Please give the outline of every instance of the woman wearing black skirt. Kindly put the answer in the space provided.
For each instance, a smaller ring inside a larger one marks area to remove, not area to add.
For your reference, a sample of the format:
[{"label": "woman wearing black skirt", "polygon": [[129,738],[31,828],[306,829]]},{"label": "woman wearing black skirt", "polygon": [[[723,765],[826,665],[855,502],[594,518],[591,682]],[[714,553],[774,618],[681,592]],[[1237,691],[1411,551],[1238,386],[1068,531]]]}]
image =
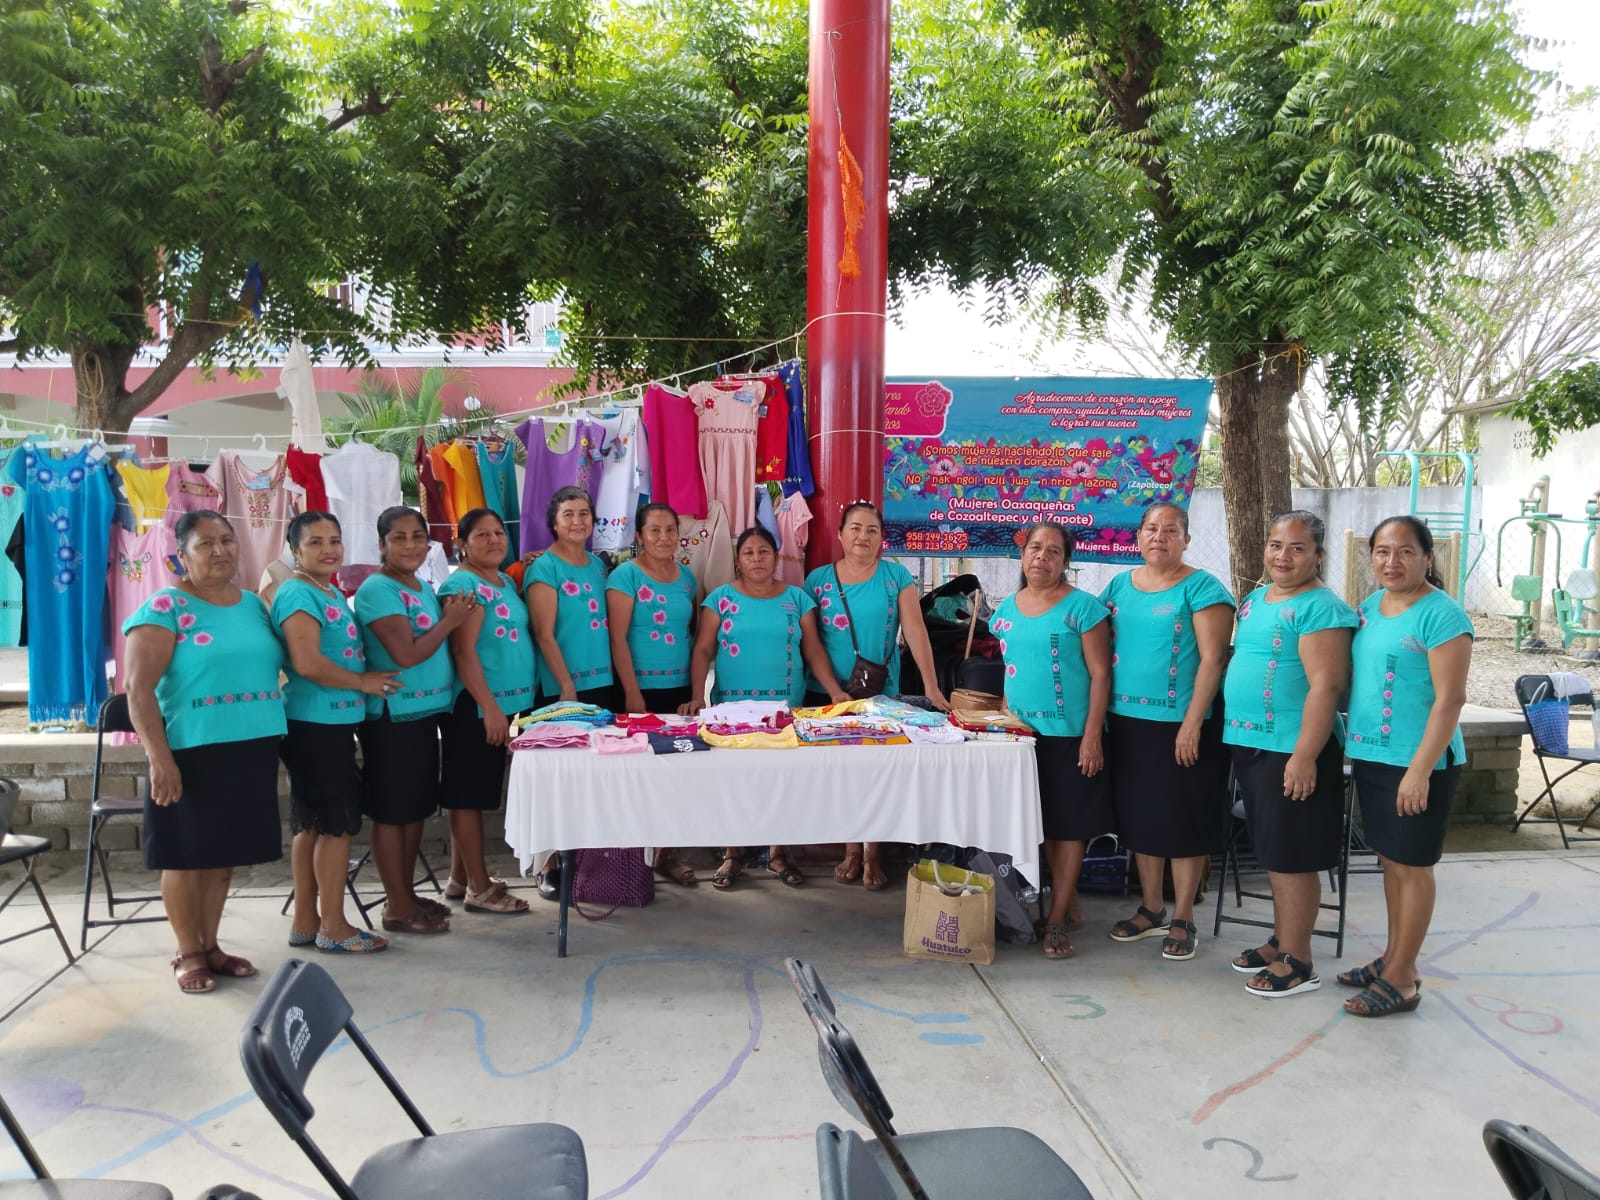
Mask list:
[{"label": "woman wearing black skirt", "polygon": [[1065,959],[1074,953],[1066,927],[1088,841],[1112,829],[1113,811],[1101,744],[1111,683],[1109,613],[1099,600],[1067,583],[1065,574],[1074,545],[1071,533],[1052,521],[1032,526],[1023,547],[1023,587],[1000,604],[989,625],[999,639],[1005,663],[1005,701],[1009,711],[1034,729],[1045,847],[1053,884],[1052,901],[1043,930],[1043,952],[1048,959]]},{"label": "woman wearing black skirt", "polygon": [[[1144,564],[1114,578],[1099,597],[1110,609],[1113,645],[1110,715],[1110,755],[1119,834],[1136,856],[1142,904],[1134,916],[1113,926],[1110,937],[1124,943],[1162,936],[1162,957],[1174,960],[1193,959],[1199,941],[1192,911],[1207,859],[1220,845],[1226,813],[1228,759],[1221,740],[1220,706],[1212,706],[1223,675],[1234,606],[1231,594],[1215,577],[1182,561],[1190,540],[1187,512],[1165,502],[1145,509],[1137,541]],[[1163,860],[1171,860],[1175,907],[1169,923],[1163,901]]]},{"label": "woman wearing black skirt", "polygon": [[262,601],[235,583],[240,549],[231,524],[217,512],[203,510],[185,514],[177,523],[176,540],[185,575],[176,586],[160,590],[126,620],[129,712],[150,764],[150,794],[144,812],[145,867],[161,871],[161,895],[179,950],[171,965],[179,989],[189,994],[213,991],[216,976],[246,977],[257,973],[252,962],[219,949],[218,930],[234,867],[274,861],[283,855],[277,800],[278,752],[286,721],[278,680],[283,654]]},{"label": "woman wearing black skirt", "polygon": [[1343,747],[1335,731],[1335,711],[1349,680],[1351,639],[1357,614],[1321,581],[1325,530],[1321,518],[1299,510],[1276,517],[1267,534],[1264,565],[1270,583],[1253,591],[1240,606],[1232,656],[1225,683],[1226,721],[1224,733],[1243,798],[1253,849],[1269,875],[1274,904],[1274,934],[1264,945],[1244,951],[1232,961],[1234,970],[1253,975],[1245,990],[1260,998],[1280,998],[1320,988],[1311,953],[1311,939],[1320,903],[1320,873],[1339,863],[1343,820]]}]

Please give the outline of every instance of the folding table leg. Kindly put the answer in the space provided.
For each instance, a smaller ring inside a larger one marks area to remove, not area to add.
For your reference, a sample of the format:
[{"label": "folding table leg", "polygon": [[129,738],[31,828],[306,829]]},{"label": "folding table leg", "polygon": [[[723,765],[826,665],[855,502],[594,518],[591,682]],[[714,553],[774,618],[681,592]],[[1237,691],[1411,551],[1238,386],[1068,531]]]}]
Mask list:
[{"label": "folding table leg", "polygon": [[575,872],[575,851],[563,850],[560,854],[560,897],[557,938],[558,957],[566,958],[568,933],[568,918],[572,895],[573,879]]}]

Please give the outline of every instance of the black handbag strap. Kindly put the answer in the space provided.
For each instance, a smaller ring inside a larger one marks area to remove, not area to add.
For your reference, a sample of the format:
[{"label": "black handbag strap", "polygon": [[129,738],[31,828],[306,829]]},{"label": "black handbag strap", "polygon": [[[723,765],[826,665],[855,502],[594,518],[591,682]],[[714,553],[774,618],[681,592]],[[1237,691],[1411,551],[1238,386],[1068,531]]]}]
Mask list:
[{"label": "black handbag strap", "polygon": [[861,657],[857,640],[854,620],[849,608],[848,601],[845,594],[845,588],[837,570],[837,564],[832,564],[831,569],[838,587],[839,597],[844,609],[852,644],[853,655],[857,658]]}]

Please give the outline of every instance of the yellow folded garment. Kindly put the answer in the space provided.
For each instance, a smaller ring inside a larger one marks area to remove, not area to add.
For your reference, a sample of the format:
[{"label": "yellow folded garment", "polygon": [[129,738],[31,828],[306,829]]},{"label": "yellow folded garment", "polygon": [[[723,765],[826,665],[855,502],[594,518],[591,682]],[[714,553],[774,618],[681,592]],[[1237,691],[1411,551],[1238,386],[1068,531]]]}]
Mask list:
[{"label": "yellow folded garment", "polygon": [[790,749],[798,747],[799,742],[793,727],[789,726],[780,731],[736,734],[718,734],[702,727],[699,736],[712,747],[736,749]]},{"label": "yellow folded garment", "polygon": [[808,708],[791,709],[792,715],[796,718],[824,718],[858,714],[868,711],[870,700],[851,700],[843,702]]}]

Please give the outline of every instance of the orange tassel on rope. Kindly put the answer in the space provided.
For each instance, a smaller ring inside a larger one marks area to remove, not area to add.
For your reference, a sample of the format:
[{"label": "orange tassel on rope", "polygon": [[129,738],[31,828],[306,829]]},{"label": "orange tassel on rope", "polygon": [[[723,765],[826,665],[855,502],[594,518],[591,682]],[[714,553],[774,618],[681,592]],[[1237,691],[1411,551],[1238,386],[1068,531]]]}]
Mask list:
[{"label": "orange tassel on rope", "polygon": [[848,146],[841,128],[838,156],[841,172],[843,214],[845,221],[844,251],[839,264],[840,275],[848,280],[860,277],[861,268],[856,246],[857,235],[864,222],[865,205],[863,186],[863,175],[860,165]]}]

